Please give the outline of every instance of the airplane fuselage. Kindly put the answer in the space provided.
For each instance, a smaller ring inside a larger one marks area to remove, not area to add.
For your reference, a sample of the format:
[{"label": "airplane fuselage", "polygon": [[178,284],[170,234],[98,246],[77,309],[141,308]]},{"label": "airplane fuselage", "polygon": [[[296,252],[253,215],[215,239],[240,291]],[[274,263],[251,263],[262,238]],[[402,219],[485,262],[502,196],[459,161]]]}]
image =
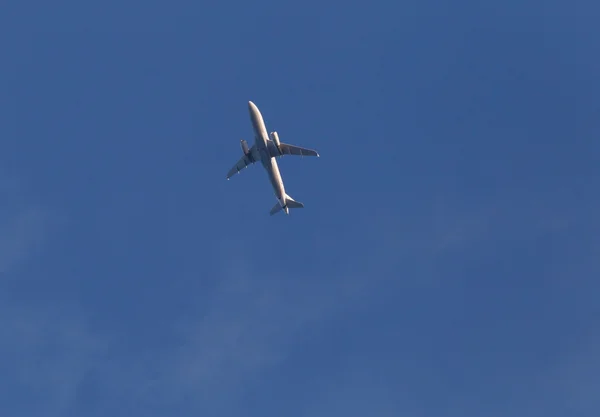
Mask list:
[{"label": "airplane fuselage", "polygon": [[304,207],[303,203],[294,199],[286,192],[277,162],[277,158],[287,155],[306,156],[319,157],[319,153],[315,150],[288,143],[280,142],[278,133],[274,131],[268,134],[262,115],[255,104],[249,100],[248,105],[252,126],[254,133],[255,143],[249,148],[247,141],[242,139],[240,143],[242,155],[227,173],[226,178],[229,180],[232,176],[237,174],[246,168],[260,161],[267,173],[275,194],[277,202],[270,210],[270,216],[282,211],[288,214],[293,209],[299,209]]},{"label": "airplane fuselage", "polygon": [[255,136],[255,141],[257,150],[260,156],[260,160],[268,175],[278,201],[287,214],[289,210],[285,202],[285,190],[283,182],[276,159],[269,154],[268,147],[268,141],[269,139],[266,127],[262,116],[259,110],[253,102],[249,101],[248,105],[251,120]]}]

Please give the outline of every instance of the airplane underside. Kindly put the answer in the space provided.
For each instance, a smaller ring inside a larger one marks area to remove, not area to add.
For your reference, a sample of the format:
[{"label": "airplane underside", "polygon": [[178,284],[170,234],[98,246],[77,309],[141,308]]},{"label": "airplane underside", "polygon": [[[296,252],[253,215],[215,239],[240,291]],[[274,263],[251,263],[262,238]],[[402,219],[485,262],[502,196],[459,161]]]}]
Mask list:
[{"label": "airplane underside", "polygon": [[230,170],[227,175],[228,180],[234,175],[251,165],[260,161],[269,174],[269,178],[272,184],[278,200],[271,210],[269,215],[273,215],[283,210],[289,216],[289,209],[303,208],[304,204],[296,201],[291,197],[285,193],[280,173],[275,159],[285,155],[306,156],[314,156],[319,157],[318,151],[280,142],[279,137],[277,132],[272,132],[268,135],[262,116],[254,103],[248,102],[250,115],[255,135],[255,142],[250,148],[245,140],[241,140],[242,156],[238,161]]}]

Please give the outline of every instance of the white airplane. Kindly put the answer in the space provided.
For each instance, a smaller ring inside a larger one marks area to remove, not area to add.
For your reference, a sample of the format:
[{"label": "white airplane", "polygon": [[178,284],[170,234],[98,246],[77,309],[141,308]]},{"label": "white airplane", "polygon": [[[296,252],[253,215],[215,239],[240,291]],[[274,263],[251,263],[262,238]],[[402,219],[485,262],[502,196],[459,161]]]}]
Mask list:
[{"label": "white airplane", "polygon": [[244,154],[240,159],[227,174],[228,179],[248,166],[260,161],[267,172],[270,180],[275,192],[277,202],[270,212],[270,216],[283,209],[285,213],[289,215],[289,208],[304,208],[303,203],[296,201],[286,193],[282,179],[279,170],[276,158],[285,155],[312,156],[320,157],[317,151],[279,142],[278,132],[271,132],[269,138],[262,115],[259,110],[253,102],[249,101],[248,103],[251,120],[255,136],[255,144],[250,148],[245,140],[241,140],[241,147]]}]

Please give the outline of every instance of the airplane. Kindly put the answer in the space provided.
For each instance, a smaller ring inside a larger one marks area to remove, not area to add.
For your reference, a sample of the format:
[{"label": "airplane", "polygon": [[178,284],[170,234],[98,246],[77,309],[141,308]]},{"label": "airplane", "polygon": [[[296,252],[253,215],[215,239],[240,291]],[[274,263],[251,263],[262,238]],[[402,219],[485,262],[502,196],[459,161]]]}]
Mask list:
[{"label": "airplane", "polygon": [[282,210],[289,216],[289,209],[303,208],[304,204],[296,201],[286,193],[276,158],[286,155],[309,156],[314,156],[319,157],[318,151],[280,142],[279,137],[277,132],[271,132],[269,136],[262,116],[256,105],[252,101],[248,101],[248,106],[256,143],[249,149],[247,142],[242,139],[241,144],[243,155],[227,174],[227,180],[245,168],[259,161],[261,162],[267,173],[274,190],[277,202],[270,211],[271,216]]}]

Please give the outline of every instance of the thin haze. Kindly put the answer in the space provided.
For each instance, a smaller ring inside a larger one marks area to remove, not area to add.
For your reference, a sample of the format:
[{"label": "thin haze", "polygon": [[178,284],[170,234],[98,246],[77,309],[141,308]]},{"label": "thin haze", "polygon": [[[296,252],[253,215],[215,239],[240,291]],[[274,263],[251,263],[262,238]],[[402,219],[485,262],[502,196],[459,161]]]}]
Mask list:
[{"label": "thin haze", "polygon": [[[593,1],[420,2],[176,2],[114,2],[5,2],[0,11],[2,64],[0,88],[0,415],[14,417],[288,416],[293,417],[597,417],[600,413],[600,302],[600,242],[599,41],[600,6]],[[288,193],[306,206],[287,215],[268,216],[275,199],[263,168],[255,165],[227,182],[224,176],[241,155],[239,139],[253,140],[247,104],[250,99],[260,107],[269,130],[277,130],[282,141],[319,150],[321,159],[285,157],[279,164]]]}]

